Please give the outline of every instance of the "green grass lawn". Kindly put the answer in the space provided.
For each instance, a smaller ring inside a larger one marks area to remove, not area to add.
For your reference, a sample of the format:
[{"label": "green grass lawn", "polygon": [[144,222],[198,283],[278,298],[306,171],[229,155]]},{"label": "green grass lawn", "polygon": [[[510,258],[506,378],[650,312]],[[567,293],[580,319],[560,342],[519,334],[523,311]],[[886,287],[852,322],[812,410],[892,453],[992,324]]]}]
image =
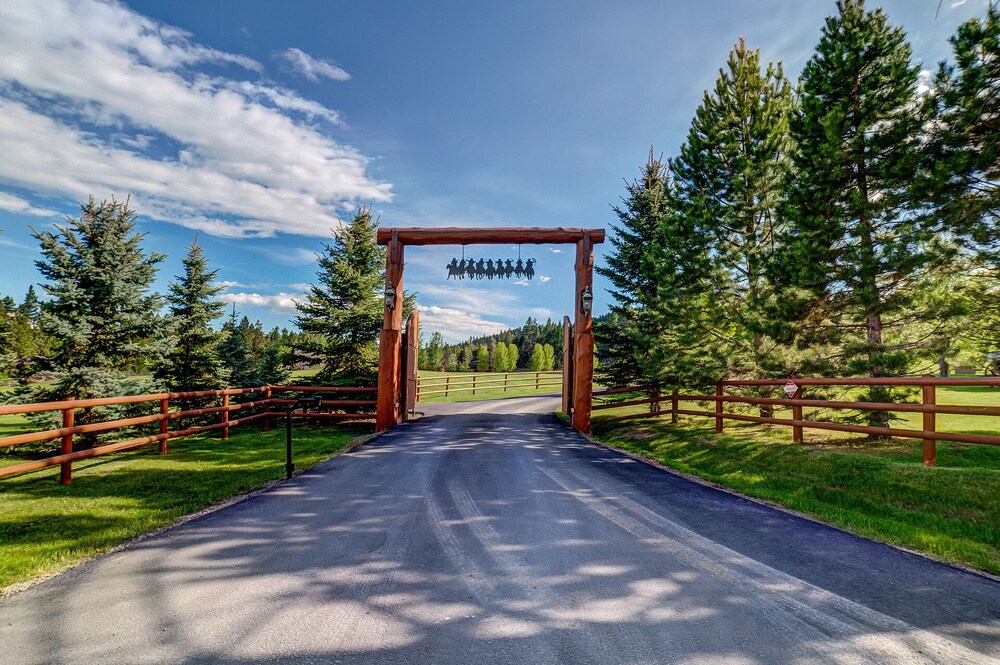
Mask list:
[{"label": "green grass lawn", "polygon": [[[668,418],[644,419],[593,425],[595,438],[753,497],[772,501],[863,536],[924,552],[942,559],[1000,574],[1000,446],[938,442],[938,468],[923,467],[920,441],[901,439],[871,441],[855,434],[806,430],[804,446],[791,443],[791,428],[725,421],[725,434],[715,434],[713,419],[683,416],[672,426]],[[938,415],[938,430],[1000,434],[1000,417]],[[1000,392],[994,388],[938,388],[938,403],[1000,405]],[[918,427],[920,414],[900,414],[904,419],[894,427]],[[622,414],[642,407],[594,412],[596,417]],[[700,408],[691,404],[681,404],[681,408]]]},{"label": "green grass lawn", "polygon": [[[525,378],[515,378],[514,373],[510,373],[510,381],[529,385],[512,386],[505,391],[501,383],[499,387],[477,388],[474,395],[471,390],[467,391],[450,392],[447,396],[443,393],[439,393],[420,397],[418,405],[426,403],[442,403],[475,401],[511,397],[517,397],[548,394],[561,392],[561,377],[557,375],[541,376],[542,383],[549,382],[551,385],[542,385],[537,389],[527,382],[532,378],[528,372]],[[443,386],[429,387],[431,383],[436,384],[444,381],[447,376],[461,381],[461,388],[471,387],[468,383],[473,375],[477,375],[477,382],[482,381],[486,385],[496,385],[497,380],[502,379],[503,373],[490,373],[420,371],[419,375],[427,386],[426,390],[444,390]]]},{"label": "green grass lawn", "polygon": [[[285,435],[283,427],[266,432],[251,424],[233,430],[229,441],[222,441],[214,434],[171,440],[169,454],[160,457],[155,444],[136,451],[103,456],[75,463],[73,482],[66,486],[58,484],[59,466],[0,480],[0,588],[60,570],[225,499],[254,490],[284,475]],[[355,423],[329,427],[296,426],[294,434],[294,463],[300,472],[336,454],[355,437],[373,431],[370,423]]]}]

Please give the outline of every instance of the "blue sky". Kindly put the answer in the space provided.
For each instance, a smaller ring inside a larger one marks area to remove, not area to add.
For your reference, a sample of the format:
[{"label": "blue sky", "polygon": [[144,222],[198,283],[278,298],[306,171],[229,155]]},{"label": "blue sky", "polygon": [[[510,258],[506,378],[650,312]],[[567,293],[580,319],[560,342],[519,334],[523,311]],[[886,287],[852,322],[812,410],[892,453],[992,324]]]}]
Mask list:
[{"label": "blue sky", "polygon": [[[39,256],[28,226],[41,229],[77,212],[80,200],[131,194],[149,247],[168,253],[156,287],[164,290],[196,232],[239,310],[270,325],[287,325],[294,315],[292,302],[315,277],[315,256],[333,228],[359,202],[371,202],[386,226],[608,226],[615,221],[611,210],[653,147],[668,156],[677,152],[705,88],[712,85],[733,44],[741,36],[795,78],[811,54],[826,15],[836,10],[833,0],[765,0],[677,2],[294,2],[109,3],[59,0],[7,0],[0,10],[0,290],[18,299],[39,277],[33,263]],[[453,341],[523,323],[527,316],[558,319],[571,311],[573,254],[571,246],[524,246],[520,255],[539,259],[531,284],[446,282],[444,266],[461,248],[411,248],[407,251],[406,288],[417,292],[426,331],[438,329]],[[909,36],[917,60],[932,71],[950,53],[947,40],[960,22],[985,12],[986,0],[944,0],[937,18],[938,0],[898,0],[880,3]],[[470,247],[466,255],[517,256],[517,247]],[[595,313],[607,311],[607,297],[598,279]]]}]

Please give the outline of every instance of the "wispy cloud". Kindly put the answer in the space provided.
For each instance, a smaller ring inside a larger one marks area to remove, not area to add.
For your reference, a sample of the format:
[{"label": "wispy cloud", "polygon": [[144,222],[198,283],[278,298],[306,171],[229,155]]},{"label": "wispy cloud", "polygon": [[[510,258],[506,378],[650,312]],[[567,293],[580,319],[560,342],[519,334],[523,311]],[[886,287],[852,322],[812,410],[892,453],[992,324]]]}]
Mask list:
[{"label": "wispy cloud", "polygon": [[0,4],[0,154],[19,157],[0,161],[0,180],[35,192],[73,197],[133,193],[133,200],[144,215],[225,237],[272,236],[277,232],[324,237],[337,225],[338,213],[359,200],[391,201],[391,186],[367,175],[368,158],[353,148],[339,144],[312,120],[340,123],[337,112],[292,91],[249,78],[263,71],[262,65],[247,56],[219,51],[194,42],[189,33],[147,18],[118,3],[60,0],[42,3],[14,0]]},{"label": "wispy cloud", "polygon": [[421,328],[427,332],[436,331],[441,332],[446,341],[454,343],[462,341],[472,336],[493,334],[511,327],[507,324],[482,318],[479,314],[460,309],[446,308],[435,306],[426,306],[418,304],[417,308],[421,314]]},{"label": "wispy cloud", "polygon": [[248,305],[267,308],[273,313],[291,313],[296,311],[295,300],[302,300],[303,296],[299,294],[282,293],[271,295],[264,295],[257,293],[236,292],[238,293],[223,293],[218,297],[223,301],[238,305]]},{"label": "wispy cloud", "polygon": [[351,79],[350,74],[340,67],[328,60],[316,58],[295,47],[280,52],[274,55],[284,60],[291,66],[292,70],[310,80],[316,82],[322,77],[336,81],[346,81]]},{"label": "wispy cloud", "polygon": [[29,201],[15,195],[4,192],[0,192],[0,210],[27,215],[41,217],[61,217],[60,213],[56,211],[32,206]]}]

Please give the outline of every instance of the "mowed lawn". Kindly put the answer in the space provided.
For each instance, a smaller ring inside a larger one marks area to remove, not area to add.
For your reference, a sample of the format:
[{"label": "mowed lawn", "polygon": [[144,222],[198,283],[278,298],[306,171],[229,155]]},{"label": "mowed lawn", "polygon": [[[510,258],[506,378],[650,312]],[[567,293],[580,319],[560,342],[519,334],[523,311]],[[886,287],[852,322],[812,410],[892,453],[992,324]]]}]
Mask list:
[{"label": "mowed lawn", "polygon": [[[215,433],[172,440],[168,454],[160,457],[155,444],[133,451],[94,458],[74,463],[73,483],[65,486],[58,483],[58,466],[0,480],[0,589],[65,568],[233,496],[249,492],[284,476],[285,452],[285,430],[280,427],[264,433],[257,424],[249,424],[233,430],[228,441],[222,441]],[[372,431],[372,423],[355,423],[325,427],[296,425],[294,432],[294,461],[297,471],[307,469],[339,452],[353,440]],[[25,460],[10,455],[0,456],[0,463],[11,464]]]},{"label": "mowed lawn", "polygon": [[[726,420],[724,434],[715,434],[714,419],[680,415],[678,424],[670,424],[668,416],[656,419],[640,419],[594,425],[595,438],[745,494],[779,504],[866,537],[921,551],[939,558],[1000,575],[1000,446],[938,442],[936,468],[924,467],[919,439],[870,440],[862,435],[805,429],[805,445],[793,444],[791,427],[759,425]],[[1000,390],[987,387],[937,388],[937,403],[1000,407]],[[1000,434],[1000,417],[937,414],[937,431]],[[921,414],[893,414],[898,416],[892,427],[921,430]],[[642,406],[593,412],[596,418],[640,411]],[[713,404],[681,403],[680,409],[713,410]],[[756,415],[756,410],[745,409],[741,412]],[[778,411],[778,417],[788,417],[789,413]]]},{"label": "mowed lawn", "polygon": [[[507,373],[509,377],[507,389],[502,386],[504,373],[482,372],[442,372],[421,370],[419,374],[421,383],[419,403],[433,403],[460,402],[561,393],[561,374],[542,375],[536,383],[534,373],[526,372]],[[476,392],[471,391],[473,376],[476,381]],[[446,382],[448,389],[445,394]]]}]

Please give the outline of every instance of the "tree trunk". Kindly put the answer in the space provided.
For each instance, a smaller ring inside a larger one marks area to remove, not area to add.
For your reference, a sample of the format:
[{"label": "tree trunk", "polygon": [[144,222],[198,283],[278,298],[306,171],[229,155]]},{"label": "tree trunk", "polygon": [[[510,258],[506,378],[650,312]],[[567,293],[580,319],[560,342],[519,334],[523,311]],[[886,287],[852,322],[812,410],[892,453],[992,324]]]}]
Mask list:
[{"label": "tree trunk", "polygon": [[950,368],[949,364],[946,359],[942,356],[940,357],[938,362],[939,366],[939,376],[943,378],[950,376]]}]

